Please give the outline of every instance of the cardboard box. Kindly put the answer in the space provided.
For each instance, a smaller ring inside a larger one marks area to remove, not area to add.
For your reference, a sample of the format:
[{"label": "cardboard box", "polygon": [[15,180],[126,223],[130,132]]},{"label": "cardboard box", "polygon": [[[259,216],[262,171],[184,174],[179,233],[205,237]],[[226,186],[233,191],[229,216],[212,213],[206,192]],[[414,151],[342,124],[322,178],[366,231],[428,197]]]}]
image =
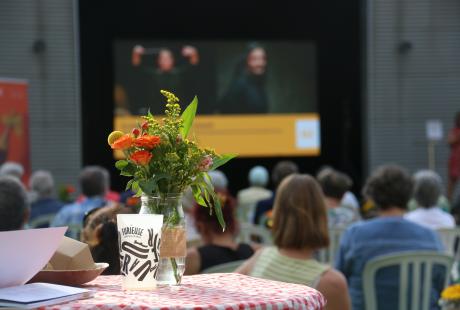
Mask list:
[{"label": "cardboard box", "polygon": [[45,270],[87,270],[97,268],[93,260],[89,247],[86,243],[83,243],[64,236],[58,248],[55,253],[50,260],[48,264],[45,268]]}]

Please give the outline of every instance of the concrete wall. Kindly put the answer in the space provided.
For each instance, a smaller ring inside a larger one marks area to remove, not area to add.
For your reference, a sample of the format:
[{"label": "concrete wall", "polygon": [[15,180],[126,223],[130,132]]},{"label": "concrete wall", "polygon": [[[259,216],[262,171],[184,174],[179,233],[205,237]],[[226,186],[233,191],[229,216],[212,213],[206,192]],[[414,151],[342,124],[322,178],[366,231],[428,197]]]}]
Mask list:
[{"label": "concrete wall", "polygon": [[57,183],[71,183],[75,181],[81,166],[80,101],[78,53],[79,49],[77,40],[78,22],[76,18],[76,2],[69,0],[2,0],[0,4],[0,77],[26,79],[29,83],[29,91],[31,158],[32,169],[49,169],[54,175]]},{"label": "concrete wall", "polygon": [[363,101],[365,121],[368,132],[363,132],[369,171],[382,163],[393,162],[405,166],[412,171],[428,167],[427,140],[425,134],[425,122],[430,119],[442,120],[444,127],[445,139],[435,146],[435,169],[446,181],[447,171],[447,162],[449,150],[446,140],[447,133],[453,125],[453,118],[456,111],[460,110],[460,0],[367,0],[366,17],[366,40],[364,47],[367,55],[366,62],[366,93]]}]

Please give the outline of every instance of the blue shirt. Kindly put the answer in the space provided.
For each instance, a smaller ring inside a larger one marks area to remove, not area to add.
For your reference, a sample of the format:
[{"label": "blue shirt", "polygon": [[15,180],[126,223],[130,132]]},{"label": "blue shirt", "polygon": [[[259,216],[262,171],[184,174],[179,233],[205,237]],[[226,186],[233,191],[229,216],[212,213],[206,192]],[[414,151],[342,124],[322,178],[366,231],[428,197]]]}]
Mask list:
[{"label": "blue shirt", "polygon": [[69,226],[69,228],[66,232],[66,236],[79,240],[79,232],[82,228],[83,224],[83,219],[85,214],[95,208],[103,207],[107,203],[104,199],[100,197],[91,197],[93,198],[88,198],[81,202],[69,204],[64,206],[58,213],[51,224],[52,227],[61,226]]},{"label": "blue shirt", "polygon": [[[43,198],[38,200],[31,204],[31,212],[30,221],[34,221],[32,220],[39,218],[40,216],[51,215],[58,213],[59,210],[63,207],[64,203],[56,199],[50,198]],[[46,225],[42,225],[36,228],[42,228],[50,226],[48,225],[50,224]]]},{"label": "blue shirt", "polygon": [[[366,262],[377,256],[398,252],[419,250],[432,251],[442,251],[443,246],[435,233],[428,229],[399,217],[382,217],[357,223],[349,227],[345,232],[342,237],[336,259],[336,268],[342,272],[347,279],[353,310],[359,310],[364,309],[364,304],[362,288],[362,275]],[[391,309],[398,309],[399,273],[396,267],[385,269],[377,273],[376,281],[378,304],[378,310]],[[434,275],[436,289],[433,293],[431,304],[435,304],[443,285],[442,278],[435,270]]]}]

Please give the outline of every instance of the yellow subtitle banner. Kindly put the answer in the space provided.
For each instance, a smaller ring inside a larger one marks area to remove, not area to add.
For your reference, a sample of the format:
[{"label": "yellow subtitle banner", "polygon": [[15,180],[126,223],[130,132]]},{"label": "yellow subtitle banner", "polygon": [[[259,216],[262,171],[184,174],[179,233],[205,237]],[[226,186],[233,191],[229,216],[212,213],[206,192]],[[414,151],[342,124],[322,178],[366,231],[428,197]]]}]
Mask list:
[{"label": "yellow subtitle banner", "polygon": [[[200,146],[213,148],[219,153],[236,153],[241,157],[267,157],[290,156],[320,156],[320,122],[319,115],[315,113],[306,113],[304,114],[278,114],[256,115],[202,115],[196,116],[189,138],[195,140]],[[116,116],[114,122],[114,130],[130,133],[136,125],[143,122],[141,118],[134,116]],[[115,153],[116,158],[121,158],[122,153]]]}]

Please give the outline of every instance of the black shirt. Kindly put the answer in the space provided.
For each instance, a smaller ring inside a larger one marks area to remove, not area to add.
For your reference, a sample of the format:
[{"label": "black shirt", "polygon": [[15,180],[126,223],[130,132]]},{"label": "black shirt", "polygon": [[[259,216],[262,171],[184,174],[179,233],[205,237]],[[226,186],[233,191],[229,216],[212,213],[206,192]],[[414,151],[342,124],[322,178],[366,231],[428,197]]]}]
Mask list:
[{"label": "black shirt", "polygon": [[203,270],[213,266],[234,261],[247,259],[253,255],[254,251],[250,245],[241,242],[236,250],[226,247],[215,245],[207,245],[197,248],[201,258],[201,263],[200,272]]}]

